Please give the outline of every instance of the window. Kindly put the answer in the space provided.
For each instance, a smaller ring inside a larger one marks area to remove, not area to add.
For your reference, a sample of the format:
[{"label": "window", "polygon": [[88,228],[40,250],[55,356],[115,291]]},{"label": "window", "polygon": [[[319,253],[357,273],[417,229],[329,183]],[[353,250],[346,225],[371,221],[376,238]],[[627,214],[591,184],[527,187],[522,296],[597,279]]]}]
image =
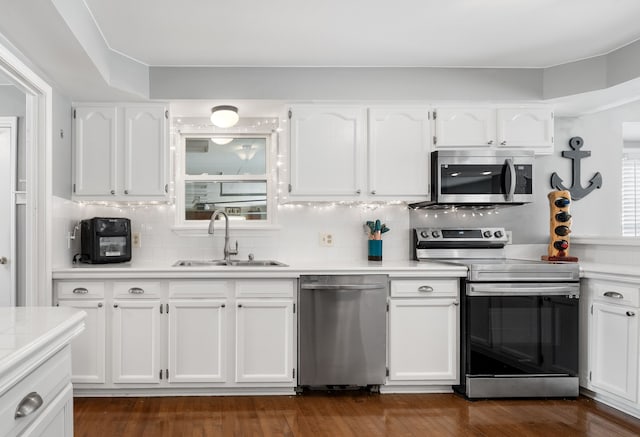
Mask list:
[{"label": "window", "polygon": [[638,148],[626,148],[623,151],[622,168],[622,236],[640,236],[640,147]]},{"label": "window", "polygon": [[272,179],[272,135],[262,134],[232,135],[214,134],[182,134],[177,162],[182,164],[177,167],[176,184],[177,225],[185,227],[203,227],[215,210],[222,210],[227,214],[234,227],[262,227],[273,222],[274,209]]}]

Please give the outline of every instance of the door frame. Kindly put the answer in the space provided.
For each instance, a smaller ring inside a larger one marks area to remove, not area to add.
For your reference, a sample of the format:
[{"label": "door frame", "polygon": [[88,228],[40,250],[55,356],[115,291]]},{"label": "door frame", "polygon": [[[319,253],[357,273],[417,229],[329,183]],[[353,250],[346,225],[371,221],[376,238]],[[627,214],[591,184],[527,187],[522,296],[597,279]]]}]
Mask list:
[{"label": "door frame", "polygon": [[51,239],[52,165],[52,106],[53,92],[52,87],[37,74],[25,63],[23,55],[16,55],[17,49],[10,50],[7,46],[12,47],[9,42],[0,35],[0,71],[10,78],[14,85],[26,94],[25,139],[26,180],[27,192],[16,193],[16,200],[25,204],[26,211],[25,230],[25,255],[24,302],[25,306],[50,306],[52,302]]},{"label": "door frame", "polygon": [[13,116],[4,116],[0,118],[0,128],[8,128],[10,131],[10,142],[9,146],[10,166],[9,175],[10,179],[9,186],[9,191],[11,199],[9,209],[9,222],[10,226],[9,249],[7,254],[9,259],[10,278],[12,290],[9,302],[9,306],[15,306],[17,301],[16,268],[17,251],[16,242],[16,199],[15,194],[16,190],[17,160],[16,156],[17,150],[17,117]]}]

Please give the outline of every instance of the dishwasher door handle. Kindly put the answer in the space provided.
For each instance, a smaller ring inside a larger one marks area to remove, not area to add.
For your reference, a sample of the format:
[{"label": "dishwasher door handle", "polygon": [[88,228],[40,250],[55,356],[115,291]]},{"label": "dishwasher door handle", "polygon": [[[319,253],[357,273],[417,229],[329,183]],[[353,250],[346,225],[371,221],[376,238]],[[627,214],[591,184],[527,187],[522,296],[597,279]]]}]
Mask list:
[{"label": "dishwasher door handle", "polygon": [[350,290],[348,291],[357,290],[375,290],[384,289],[388,286],[385,284],[325,284],[310,283],[306,284],[301,284],[301,289],[310,290]]}]

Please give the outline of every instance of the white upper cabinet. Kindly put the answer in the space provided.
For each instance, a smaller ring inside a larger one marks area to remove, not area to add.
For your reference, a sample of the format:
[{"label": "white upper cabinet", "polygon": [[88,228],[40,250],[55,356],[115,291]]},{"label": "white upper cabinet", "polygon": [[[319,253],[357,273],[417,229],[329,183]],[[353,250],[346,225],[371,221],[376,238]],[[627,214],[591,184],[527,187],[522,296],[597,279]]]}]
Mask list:
[{"label": "white upper cabinet", "polygon": [[74,196],[91,197],[103,196],[116,190],[116,156],[117,130],[116,107],[79,107],[74,110],[75,128],[73,133],[74,153],[74,170],[75,174],[74,189]]},{"label": "white upper cabinet", "polygon": [[365,153],[365,126],[366,120],[364,108],[351,106],[337,107],[317,106],[295,107],[291,109],[290,154],[290,197],[320,200],[349,199],[358,198],[365,188],[360,186],[363,177]]},{"label": "white upper cabinet", "polygon": [[340,106],[306,105],[291,108],[290,157],[290,199],[327,201],[338,200],[362,201],[381,200],[421,200],[429,195],[428,177],[431,136],[428,108],[378,107],[368,109],[360,106]]},{"label": "white upper cabinet", "polygon": [[167,195],[168,167],[168,112],[163,104],[131,105],[82,104],[74,108],[74,175],[73,198],[79,200],[143,201],[148,200],[164,200]]},{"label": "white upper cabinet", "polygon": [[434,144],[436,149],[475,148],[524,149],[533,151],[538,154],[552,153],[553,149],[554,121],[552,109],[543,107],[515,107],[511,108],[440,108],[436,109]]},{"label": "white upper cabinet", "polygon": [[429,195],[429,166],[431,133],[429,117],[429,111],[425,108],[370,108],[369,112],[368,127],[369,131],[368,142],[368,196],[393,200],[416,198],[420,199]]},{"label": "white upper cabinet", "polygon": [[435,135],[434,144],[436,148],[475,147],[489,147],[495,143],[496,118],[495,109],[485,108],[442,108],[436,110],[435,127]]},{"label": "white upper cabinet", "polygon": [[497,112],[497,143],[499,147],[528,149],[539,150],[552,149],[554,132],[553,113],[547,108],[514,108],[512,109],[499,109]]},{"label": "white upper cabinet", "polygon": [[143,197],[164,197],[166,193],[165,188],[167,181],[167,159],[166,144],[167,120],[164,106],[157,106],[145,107],[130,107],[124,108],[124,168],[123,193],[128,196]]}]

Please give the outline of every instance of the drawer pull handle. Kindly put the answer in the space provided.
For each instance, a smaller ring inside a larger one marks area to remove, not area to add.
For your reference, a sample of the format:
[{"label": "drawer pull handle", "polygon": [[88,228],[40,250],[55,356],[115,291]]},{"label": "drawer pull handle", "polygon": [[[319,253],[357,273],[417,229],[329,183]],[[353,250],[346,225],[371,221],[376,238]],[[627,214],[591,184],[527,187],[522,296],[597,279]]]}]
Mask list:
[{"label": "drawer pull handle", "polygon": [[631,317],[635,316],[635,312],[629,311],[627,311],[626,314],[627,316]]},{"label": "drawer pull handle", "polygon": [[36,392],[31,392],[22,399],[18,405],[13,419],[17,419],[28,416],[33,413],[41,407],[43,403],[42,397]]},{"label": "drawer pull handle", "polygon": [[603,294],[605,297],[609,297],[617,299],[623,299],[624,296],[620,293],[613,291],[608,291]]},{"label": "drawer pull handle", "polygon": [[418,289],[419,292],[432,292],[434,291],[433,287],[429,286],[420,286]]},{"label": "drawer pull handle", "polygon": [[144,294],[144,290],[142,288],[134,287],[132,288],[131,288],[127,291],[131,294]]},{"label": "drawer pull handle", "polygon": [[74,293],[72,294],[88,294],[88,289],[78,287],[80,288],[74,288],[72,292]]}]

